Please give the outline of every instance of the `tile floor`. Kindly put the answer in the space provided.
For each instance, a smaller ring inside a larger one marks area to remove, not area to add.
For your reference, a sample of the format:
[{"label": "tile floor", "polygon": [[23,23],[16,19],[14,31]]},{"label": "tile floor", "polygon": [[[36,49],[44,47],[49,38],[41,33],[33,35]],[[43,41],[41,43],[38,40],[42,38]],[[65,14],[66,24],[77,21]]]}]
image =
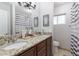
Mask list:
[{"label": "tile floor", "polygon": [[63,49],[61,49],[59,47],[58,52],[56,52],[55,51],[54,56],[72,56],[71,52]]}]

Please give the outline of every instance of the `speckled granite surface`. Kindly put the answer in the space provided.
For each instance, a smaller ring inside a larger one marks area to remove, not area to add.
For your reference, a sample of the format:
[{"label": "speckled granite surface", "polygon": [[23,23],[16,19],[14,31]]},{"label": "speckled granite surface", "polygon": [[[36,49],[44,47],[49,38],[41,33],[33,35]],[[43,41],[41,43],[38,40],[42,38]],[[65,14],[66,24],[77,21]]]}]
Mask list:
[{"label": "speckled granite surface", "polygon": [[[19,48],[15,49],[10,49],[8,50],[9,49],[5,50],[4,47],[0,47],[0,56],[13,56],[19,53],[23,50],[27,49],[33,46],[42,41],[51,36],[52,35],[39,35],[37,36],[32,38],[26,39],[19,39],[17,40],[22,40],[27,43],[27,44]],[[8,45],[10,45],[9,43]],[[7,44],[6,43],[6,45],[7,45]]]}]

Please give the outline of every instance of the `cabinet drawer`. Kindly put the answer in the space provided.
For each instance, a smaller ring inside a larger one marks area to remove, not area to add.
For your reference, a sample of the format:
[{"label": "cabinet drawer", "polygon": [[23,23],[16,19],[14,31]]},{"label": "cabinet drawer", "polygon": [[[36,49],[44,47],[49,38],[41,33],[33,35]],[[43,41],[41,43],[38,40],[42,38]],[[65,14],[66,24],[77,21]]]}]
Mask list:
[{"label": "cabinet drawer", "polygon": [[46,40],[42,42],[37,45],[37,51],[39,51],[44,47],[46,47]]}]

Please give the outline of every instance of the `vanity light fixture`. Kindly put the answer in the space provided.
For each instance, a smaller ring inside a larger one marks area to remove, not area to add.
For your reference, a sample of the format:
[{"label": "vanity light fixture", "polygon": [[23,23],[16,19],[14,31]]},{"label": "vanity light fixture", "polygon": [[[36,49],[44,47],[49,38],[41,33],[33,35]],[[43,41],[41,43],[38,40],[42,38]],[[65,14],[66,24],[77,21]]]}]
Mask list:
[{"label": "vanity light fixture", "polygon": [[19,6],[22,6],[29,9],[35,9],[36,8],[36,4],[34,4],[31,2],[18,2]]}]

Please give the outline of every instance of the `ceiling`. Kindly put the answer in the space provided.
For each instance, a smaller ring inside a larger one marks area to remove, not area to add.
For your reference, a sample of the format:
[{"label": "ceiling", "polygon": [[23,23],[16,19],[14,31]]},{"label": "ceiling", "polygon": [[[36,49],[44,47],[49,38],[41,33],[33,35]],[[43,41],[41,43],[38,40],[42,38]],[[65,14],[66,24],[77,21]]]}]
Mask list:
[{"label": "ceiling", "polygon": [[71,2],[54,2],[54,7],[56,7],[66,4]]}]

